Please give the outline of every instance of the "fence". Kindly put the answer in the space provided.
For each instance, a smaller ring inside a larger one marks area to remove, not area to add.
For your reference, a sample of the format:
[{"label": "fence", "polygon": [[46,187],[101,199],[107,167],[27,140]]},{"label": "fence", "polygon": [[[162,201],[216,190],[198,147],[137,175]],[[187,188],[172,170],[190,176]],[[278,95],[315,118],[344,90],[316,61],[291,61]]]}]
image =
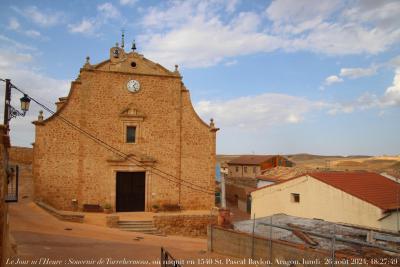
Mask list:
[{"label": "fence", "polygon": [[8,202],[18,202],[18,190],[19,170],[19,166],[17,165],[9,165],[9,171],[7,177],[7,193],[5,197],[5,201]]},{"label": "fence", "polygon": [[162,247],[161,248],[161,267],[182,267],[177,261],[177,260],[173,258],[171,254]]},{"label": "fence", "polygon": [[[379,245],[356,240],[351,240],[344,238],[345,234],[339,226],[338,230],[334,224],[329,234],[323,234],[313,231],[302,229],[298,227],[273,224],[271,217],[269,222],[257,222],[258,231],[262,227],[262,235],[255,233],[256,225],[256,220],[252,220],[252,225],[247,225],[253,229],[247,229],[246,233],[223,228],[215,225],[210,225],[208,229],[208,250],[214,252],[240,258],[246,258],[260,260],[266,265],[273,266],[277,265],[296,266],[347,266],[351,265],[366,266],[400,266],[400,252],[396,249]],[[391,256],[387,254],[382,254],[381,250],[391,253]]]}]

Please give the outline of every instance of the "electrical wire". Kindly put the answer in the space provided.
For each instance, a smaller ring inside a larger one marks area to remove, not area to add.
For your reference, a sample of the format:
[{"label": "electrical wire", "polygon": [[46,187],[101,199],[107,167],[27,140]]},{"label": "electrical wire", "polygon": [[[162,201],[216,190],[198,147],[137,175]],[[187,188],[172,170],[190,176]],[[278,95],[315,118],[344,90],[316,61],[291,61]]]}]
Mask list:
[{"label": "electrical wire", "polygon": [[[131,155],[126,154],[109,144],[83,129],[59,114],[55,117],[60,119],[65,123],[73,128],[79,132],[85,135],[108,150],[112,152],[125,160],[132,162],[141,167],[149,167],[154,170],[158,172],[153,172],[162,178],[167,180],[178,185],[181,185],[193,190],[209,194],[214,196],[215,192],[207,188],[181,179],[175,176],[157,168],[153,166],[147,166],[138,160],[128,157]],[[48,112],[54,115],[56,112],[52,110],[34,98],[30,96],[20,89],[11,83],[12,88],[27,96],[34,102]],[[5,81],[2,78],[1,81]],[[165,177],[167,176],[172,178]]]}]

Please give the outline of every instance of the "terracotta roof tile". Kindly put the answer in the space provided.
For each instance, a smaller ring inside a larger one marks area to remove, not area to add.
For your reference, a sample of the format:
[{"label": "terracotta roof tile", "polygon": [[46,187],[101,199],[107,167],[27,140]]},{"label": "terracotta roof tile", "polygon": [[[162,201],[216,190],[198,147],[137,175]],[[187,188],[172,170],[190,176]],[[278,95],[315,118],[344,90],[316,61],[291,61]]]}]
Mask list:
[{"label": "terracotta roof tile", "polygon": [[399,199],[400,185],[393,181],[377,173],[358,171],[360,172],[320,172],[310,173],[310,176],[341,190],[358,198],[370,203],[384,210],[393,210],[400,206]]},{"label": "terracotta roof tile", "polygon": [[332,171],[330,172],[314,172],[294,177],[272,185],[267,185],[252,191],[257,191],[269,187],[276,186],[301,177],[308,175],[318,180],[334,187],[353,196],[365,201],[386,211],[393,210],[400,208],[399,198],[400,200],[400,184],[397,183],[379,174],[365,171],[349,172]]}]

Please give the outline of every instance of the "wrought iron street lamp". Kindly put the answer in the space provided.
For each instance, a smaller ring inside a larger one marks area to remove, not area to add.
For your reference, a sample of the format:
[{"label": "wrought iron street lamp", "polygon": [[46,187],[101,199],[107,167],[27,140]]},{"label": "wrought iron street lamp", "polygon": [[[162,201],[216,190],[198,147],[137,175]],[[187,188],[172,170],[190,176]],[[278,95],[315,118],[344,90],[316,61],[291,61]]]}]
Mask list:
[{"label": "wrought iron street lamp", "polygon": [[18,116],[25,116],[26,113],[29,109],[31,99],[30,99],[28,95],[24,94],[24,96],[20,98],[21,105],[20,107],[21,111],[15,108],[11,105],[11,88],[15,88],[12,84],[10,80],[11,79],[5,79],[5,94],[4,115],[4,124],[7,128],[7,132],[9,129],[9,121],[13,118],[17,117]]},{"label": "wrought iron street lamp", "polygon": [[[24,116],[29,109],[31,98],[26,94],[16,87],[11,83],[10,79],[0,79],[1,81],[5,82],[5,92],[4,115],[4,125],[6,130],[5,134],[8,135],[9,129],[9,121],[13,118],[20,116]],[[7,183],[8,185],[5,197],[5,202],[18,202],[18,164],[16,167],[17,172],[14,180],[14,175],[13,168],[10,168],[8,160],[8,156],[6,154],[5,159],[5,164],[7,172]],[[15,108],[11,105],[11,89],[13,88],[15,89],[24,95],[20,99],[21,105],[19,110]]]}]

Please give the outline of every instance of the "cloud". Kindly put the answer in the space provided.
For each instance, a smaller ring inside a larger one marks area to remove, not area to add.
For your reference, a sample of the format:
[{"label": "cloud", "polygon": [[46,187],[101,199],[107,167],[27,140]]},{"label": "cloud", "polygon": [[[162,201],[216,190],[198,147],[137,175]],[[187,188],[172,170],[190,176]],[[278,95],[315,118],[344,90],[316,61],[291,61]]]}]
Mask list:
[{"label": "cloud", "polygon": [[119,1],[120,5],[127,6],[132,6],[136,4],[137,2],[137,0],[121,0]]},{"label": "cloud", "polygon": [[370,67],[368,68],[342,68],[339,75],[342,77],[346,77],[353,78],[353,79],[362,77],[367,76],[371,76],[377,73],[377,67]]},{"label": "cloud", "polygon": [[252,129],[262,129],[275,124],[289,124],[298,123],[304,120],[305,115],[314,110],[320,109],[326,105],[322,102],[315,102],[302,98],[283,94],[269,93],[265,93],[260,95],[240,97],[235,99],[214,101],[200,101],[196,103],[195,108],[199,115],[205,119],[214,118],[218,125],[222,127],[236,127]]},{"label": "cloud", "polygon": [[330,85],[336,82],[341,82],[344,80],[343,78],[357,79],[363,77],[372,76],[376,74],[378,70],[384,67],[392,68],[397,69],[395,68],[400,68],[400,56],[398,56],[393,58],[386,62],[377,64],[373,64],[368,67],[362,68],[361,67],[355,68],[341,68],[338,76],[336,75],[332,75],[327,78],[326,79],[324,85]]},{"label": "cloud", "polygon": [[9,23],[7,28],[13,30],[18,30],[20,28],[20,24],[18,20],[15,18],[13,17],[9,19]]},{"label": "cloud", "polygon": [[344,80],[339,77],[335,75],[332,75],[330,76],[325,79],[325,85],[331,85],[335,83],[337,83],[344,82],[342,81]]},{"label": "cloud", "polygon": [[298,0],[282,0],[280,1],[273,1],[267,9],[267,16],[273,23],[274,33],[287,38],[292,41],[288,48],[294,50],[305,50],[332,55],[336,55],[359,54],[363,53],[370,54],[376,54],[384,51],[400,40],[399,22],[398,17],[400,13],[400,1],[359,1],[345,2],[337,0],[328,1],[308,0],[310,1]]},{"label": "cloud", "polygon": [[65,15],[61,12],[48,9],[47,10],[43,9],[40,9],[35,6],[29,6],[25,8],[21,9],[17,7],[13,6],[11,8],[26,19],[40,26],[45,27],[51,27],[57,25],[65,21]]},{"label": "cloud", "polygon": [[6,53],[2,52],[1,54],[0,52],[0,68],[4,68],[3,69],[10,67],[14,67],[16,66],[16,62],[21,63],[27,63],[32,61],[33,57],[31,54],[27,53],[12,53],[14,52]]},{"label": "cloud", "polygon": [[226,4],[226,9],[225,7],[226,12],[231,13],[232,13],[236,10],[238,3],[239,5],[240,0],[228,0]]},{"label": "cloud", "polygon": [[[394,107],[400,107],[400,66],[395,72],[392,84],[385,91],[383,95],[379,96],[367,92],[362,95],[353,101],[341,102],[312,101],[308,99],[300,97],[283,94],[271,93],[267,93],[251,96],[245,96],[233,99],[225,100],[203,100],[195,104],[195,108],[199,115],[208,122],[208,118],[214,118],[218,126],[231,128],[236,127],[249,130],[261,130],[274,125],[299,123],[303,121],[315,111],[324,111],[330,115],[346,114],[376,108],[380,110],[379,115],[387,108]],[[341,78],[336,76],[331,82]]]},{"label": "cloud", "polygon": [[224,66],[225,65],[226,66],[232,66],[237,65],[238,61],[236,60],[233,60],[225,62]]},{"label": "cloud", "polygon": [[385,93],[383,97],[382,102],[384,105],[395,106],[400,106],[400,67],[396,69],[392,85],[386,89]]},{"label": "cloud", "polygon": [[390,60],[387,64],[389,67],[398,68],[400,68],[400,55],[397,56]]},{"label": "cloud", "polygon": [[94,36],[100,35],[98,32],[101,27],[107,24],[112,20],[122,20],[122,16],[118,9],[110,3],[106,2],[97,6],[97,16],[88,18],[83,18],[79,23],[68,24],[68,28],[70,33],[84,34]]},{"label": "cloud", "polygon": [[84,18],[79,23],[75,24],[69,24],[68,27],[70,32],[73,33],[88,33],[93,34],[96,28],[97,28],[96,21],[92,19],[88,19]]},{"label": "cloud", "polygon": [[289,0],[273,1],[266,7],[265,12],[254,11],[240,12],[236,9],[237,1],[214,0],[206,1],[189,1],[180,1],[162,2],[159,6],[146,8],[141,19],[144,29],[138,41],[142,43],[143,52],[148,56],[167,66],[172,66],[177,63],[186,67],[206,67],[232,60],[236,57],[251,54],[272,52],[279,49],[289,52],[302,50],[331,55],[377,54],[385,51],[400,41],[400,27],[398,17],[400,13],[400,2],[386,1],[378,1],[374,3],[367,1],[353,1],[345,2],[337,0],[326,1],[312,0]]},{"label": "cloud", "polygon": [[21,25],[17,19],[13,17],[9,19],[9,23],[7,28],[16,32],[21,33],[29,37],[36,38],[41,37],[41,33],[39,31],[33,30],[26,30],[22,29]]},{"label": "cloud", "polygon": [[336,104],[332,104],[330,109],[328,110],[328,114],[331,115],[336,115],[340,113],[351,113],[354,111],[354,107],[352,104],[348,104],[338,103]]},{"label": "cloud", "polygon": [[235,15],[229,21],[223,21],[217,14],[226,8],[226,6],[214,4],[216,2],[204,2],[186,1],[184,2],[175,2],[166,8],[150,8],[143,19],[143,26],[149,31],[139,36],[139,42],[143,44],[143,53],[166,66],[171,67],[176,63],[188,67],[206,67],[214,65],[226,59],[237,56],[251,54],[263,51],[266,52],[275,50],[280,46],[278,39],[258,31],[262,18],[257,14],[253,12],[241,12]]},{"label": "cloud", "polygon": [[20,50],[26,50],[33,51],[37,49],[33,47],[32,46],[21,43],[9,38],[6,36],[0,34],[0,41],[3,43],[1,44],[9,48],[10,47]]},{"label": "cloud", "polygon": [[334,115],[341,113],[350,113],[357,110],[366,110],[374,108],[378,108],[382,110],[383,109],[391,107],[400,107],[400,67],[395,70],[393,81],[391,85],[387,88],[382,96],[378,96],[374,94],[367,92],[362,95],[352,102],[345,103],[341,103],[329,104],[329,108],[328,113]]},{"label": "cloud", "polygon": [[260,16],[252,12],[240,13],[235,16],[230,20],[224,22],[218,17],[218,13],[224,11],[231,2],[225,2],[221,5],[215,1],[202,2],[192,1],[186,1],[182,2],[172,2],[166,7],[150,7],[143,19],[143,26],[149,31],[139,36],[139,42],[143,44],[143,53],[168,67],[172,67],[176,63],[188,67],[205,67],[214,65],[220,62],[224,59],[239,55],[251,54],[261,50],[270,51],[276,49],[275,39],[264,34],[256,32],[261,20]]},{"label": "cloud", "polygon": [[355,22],[369,23],[373,22],[378,29],[386,28],[390,30],[396,29],[400,26],[400,22],[398,18],[400,10],[400,2],[396,0],[374,1],[376,0],[358,0],[355,5],[351,6],[343,11],[343,15],[347,18],[348,21]]},{"label": "cloud", "polygon": [[340,1],[338,0],[323,1],[317,0],[310,0],[306,1],[302,0],[281,0],[279,1],[273,1],[266,10],[266,15],[273,23],[273,28],[276,33],[282,33],[299,34],[311,29],[320,24],[339,8]]},{"label": "cloud", "polygon": [[97,9],[101,14],[102,17],[107,18],[116,18],[120,16],[121,15],[117,8],[112,5],[111,3],[107,2],[98,6]]},{"label": "cloud", "polygon": [[35,30],[28,30],[24,31],[24,34],[30,37],[35,38],[41,37],[41,33]]}]

